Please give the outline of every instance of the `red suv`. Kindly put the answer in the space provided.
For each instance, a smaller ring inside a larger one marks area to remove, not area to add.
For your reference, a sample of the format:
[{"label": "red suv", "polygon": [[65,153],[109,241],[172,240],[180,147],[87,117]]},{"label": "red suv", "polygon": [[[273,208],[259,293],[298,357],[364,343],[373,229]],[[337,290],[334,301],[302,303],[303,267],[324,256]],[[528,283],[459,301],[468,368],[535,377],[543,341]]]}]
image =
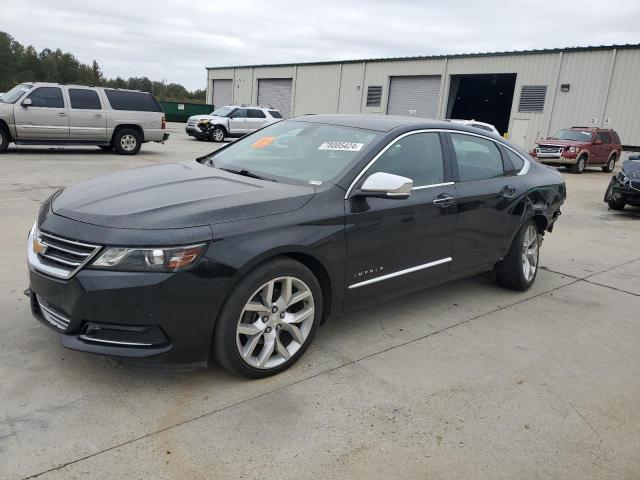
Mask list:
[{"label": "red suv", "polygon": [[574,127],[561,130],[547,139],[539,140],[529,154],[537,158],[540,162],[545,164],[570,168],[576,173],[582,173],[587,166],[600,166],[605,173],[613,171],[615,163],[620,156],[622,145],[619,137],[615,130],[583,127]]}]

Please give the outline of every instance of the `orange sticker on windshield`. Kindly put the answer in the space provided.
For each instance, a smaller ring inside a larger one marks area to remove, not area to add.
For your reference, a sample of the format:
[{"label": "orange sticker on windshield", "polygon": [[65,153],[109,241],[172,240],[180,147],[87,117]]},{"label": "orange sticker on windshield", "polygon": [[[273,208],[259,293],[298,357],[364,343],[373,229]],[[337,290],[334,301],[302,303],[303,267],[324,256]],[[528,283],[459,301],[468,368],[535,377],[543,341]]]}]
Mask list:
[{"label": "orange sticker on windshield", "polygon": [[252,148],[264,148],[270,144],[274,141],[276,137],[270,136],[269,136],[261,138],[252,145]]}]

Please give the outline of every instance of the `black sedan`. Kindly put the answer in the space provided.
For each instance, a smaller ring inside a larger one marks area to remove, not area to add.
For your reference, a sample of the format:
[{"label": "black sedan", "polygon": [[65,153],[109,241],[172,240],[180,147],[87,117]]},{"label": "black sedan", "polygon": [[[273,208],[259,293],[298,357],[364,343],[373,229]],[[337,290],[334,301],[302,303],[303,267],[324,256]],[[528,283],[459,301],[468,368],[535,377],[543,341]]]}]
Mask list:
[{"label": "black sedan", "polygon": [[321,323],[342,309],[482,272],[493,271],[500,286],[525,291],[535,282],[542,236],[553,228],[566,194],[564,180],[555,170],[537,163],[523,150],[491,134],[447,122],[380,116],[313,115],[291,119],[266,127],[199,160],[124,171],[60,190],[44,203],[27,241],[31,305],[35,317],[59,332],[65,348],[156,363],[205,365],[213,358],[229,370],[255,379],[287,369],[304,353]]},{"label": "black sedan", "polygon": [[618,174],[613,176],[605,193],[604,201],[614,210],[623,210],[626,204],[640,207],[640,155],[635,155],[630,157],[624,163],[622,169]]}]

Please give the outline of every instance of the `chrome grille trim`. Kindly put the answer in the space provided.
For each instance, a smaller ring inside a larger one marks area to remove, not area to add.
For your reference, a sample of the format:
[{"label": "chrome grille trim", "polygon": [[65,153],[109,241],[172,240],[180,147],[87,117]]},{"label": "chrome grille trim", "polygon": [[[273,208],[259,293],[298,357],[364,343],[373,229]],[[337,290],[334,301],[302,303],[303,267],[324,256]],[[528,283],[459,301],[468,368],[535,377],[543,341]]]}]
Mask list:
[{"label": "chrome grille trim", "polygon": [[42,316],[47,322],[60,330],[65,331],[67,330],[71,320],[70,318],[56,311],[45,301],[40,298],[36,294],[36,299],[41,312]]},{"label": "chrome grille trim", "polygon": [[[27,256],[30,267],[43,273],[62,279],[69,279],[88,263],[101,250],[102,246],[91,244],[61,237],[45,232],[39,231],[35,223],[29,235],[27,246]],[[34,241],[38,241],[45,250],[38,252],[34,251]]]}]

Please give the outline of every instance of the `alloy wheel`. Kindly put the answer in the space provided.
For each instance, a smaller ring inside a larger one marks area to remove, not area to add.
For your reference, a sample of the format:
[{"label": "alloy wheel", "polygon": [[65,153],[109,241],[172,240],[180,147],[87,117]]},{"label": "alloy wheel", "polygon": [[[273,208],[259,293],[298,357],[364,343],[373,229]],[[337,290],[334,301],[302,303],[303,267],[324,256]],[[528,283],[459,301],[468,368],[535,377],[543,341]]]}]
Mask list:
[{"label": "alloy wheel", "polygon": [[224,140],[224,132],[219,128],[218,128],[214,130],[213,135],[214,139],[216,142],[220,142]]},{"label": "alloy wheel", "polygon": [[612,172],[614,170],[615,166],[615,161],[616,161],[615,157],[611,157],[608,162],[607,167],[608,172]]},{"label": "alloy wheel", "polygon": [[126,134],[124,135],[123,135],[120,141],[121,147],[126,151],[132,151],[136,148],[137,142],[136,138],[132,135],[130,134]]},{"label": "alloy wheel", "polygon": [[527,282],[531,281],[535,275],[537,269],[539,253],[538,235],[535,225],[529,225],[525,231],[523,239],[522,252],[522,267],[524,276]]},{"label": "alloy wheel", "polygon": [[315,315],[314,298],[311,290],[308,285],[298,278],[288,276],[272,279],[256,290],[244,307],[240,315],[236,329],[236,341],[238,352],[243,361],[254,368],[267,369],[278,367],[293,357],[306,341],[312,329]]},{"label": "alloy wheel", "polygon": [[580,173],[584,171],[586,167],[586,161],[584,157],[580,157],[578,160],[577,167],[577,171]]}]

